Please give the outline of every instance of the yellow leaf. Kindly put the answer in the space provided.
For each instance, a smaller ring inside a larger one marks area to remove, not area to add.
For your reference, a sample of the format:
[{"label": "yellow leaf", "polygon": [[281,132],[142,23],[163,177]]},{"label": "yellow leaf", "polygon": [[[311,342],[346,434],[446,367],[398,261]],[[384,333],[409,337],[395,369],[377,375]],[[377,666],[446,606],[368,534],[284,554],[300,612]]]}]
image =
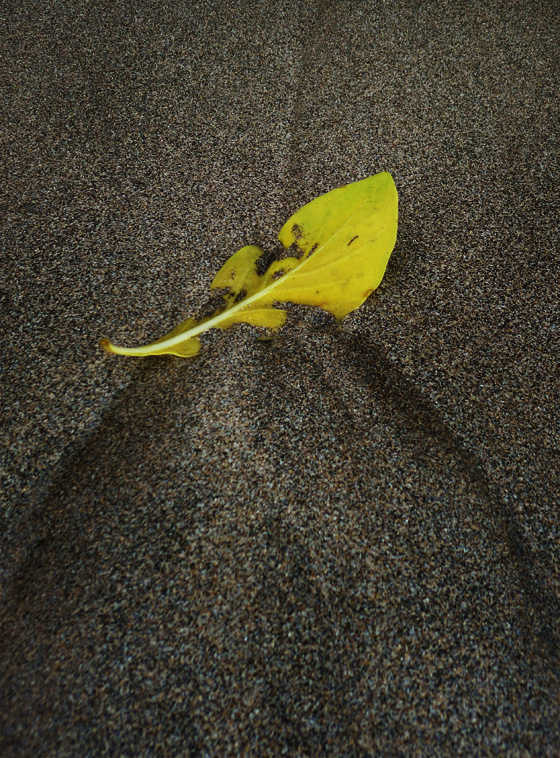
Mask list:
[{"label": "yellow leaf", "polygon": [[186,357],[195,355],[201,349],[197,335],[213,328],[225,329],[238,322],[274,329],[284,324],[287,313],[274,305],[290,302],[320,307],[340,319],[360,306],[381,281],[396,240],[398,211],[398,196],[391,174],[382,173],[334,190],[312,201],[296,212],[282,228],[278,238],[286,248],[296,245],[301,257],[289,257],[273,262],[264,274],[259,275],[256,264],[263,251],[255,246],[246,246],[232,256],[215,276],[211,288],[225,289],[224,306],[209,318],[198,321],[191,318],[183,322],[165,336],[147,346],[132,348],[118,347],[103,339],[102,346],[111,353],[139,356],[170,354]]}]

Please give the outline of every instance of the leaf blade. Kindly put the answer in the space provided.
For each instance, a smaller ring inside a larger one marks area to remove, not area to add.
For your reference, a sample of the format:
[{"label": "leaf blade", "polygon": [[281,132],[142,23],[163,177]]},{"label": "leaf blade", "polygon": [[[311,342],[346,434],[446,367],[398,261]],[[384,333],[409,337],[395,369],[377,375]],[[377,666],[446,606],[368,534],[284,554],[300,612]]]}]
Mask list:
[{"label": "leaf blade", "polygon": [[262,276],[257,272],[257,263],[263,251],[256,246],[245,246],[228,259],[214,278],[210,289],[225,288],[224,305],[212,317],[199,321],[188,319],[159,340],[139,348],[120,348],[105,340],[101,342],[105,350],[121,354],[141,356],[167,354],[189,357],[198,354],[200,344],[197,335],[212,328],[226,329],[236,323],[244,322],[271,329],[279,328],[286,320],[286,311],[277,307],[278,303],[291,302],[320,307],[341,319],[360,306],[381,281],[396,240],[398,221],[398,194],[391,174],[384,172],[338,188],[317,198],[301,208],[285,223],[278,238],[286,249],[295,244],[302,257],[289,257],[273,262]]}]

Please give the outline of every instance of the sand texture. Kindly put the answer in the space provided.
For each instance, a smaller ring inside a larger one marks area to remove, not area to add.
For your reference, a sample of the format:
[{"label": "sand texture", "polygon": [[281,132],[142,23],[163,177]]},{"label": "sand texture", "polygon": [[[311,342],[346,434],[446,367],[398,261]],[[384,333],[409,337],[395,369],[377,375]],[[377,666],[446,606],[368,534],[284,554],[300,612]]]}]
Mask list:
[{"label": "sand texture", "polygon": [[[559,110],[560,10],[556,0],[310,1],[5,0],[0,6],[0,166],[2,477],[0,524],[0,755],[7,758],[115,756],[560,756],[560,631]],[[392,173],[400,195],[400,234],[385,279],[368,301],[339,325],[318,310],[295,306],[276,340],[260,341],[248,325],[206,335],[199,357],[129,359],[103,353],[98,339],[141,345],[206,306],[212,276],[231,254],[247,243],[275,251],[279,229],[297,208],[326,191],[384,170]]]}]

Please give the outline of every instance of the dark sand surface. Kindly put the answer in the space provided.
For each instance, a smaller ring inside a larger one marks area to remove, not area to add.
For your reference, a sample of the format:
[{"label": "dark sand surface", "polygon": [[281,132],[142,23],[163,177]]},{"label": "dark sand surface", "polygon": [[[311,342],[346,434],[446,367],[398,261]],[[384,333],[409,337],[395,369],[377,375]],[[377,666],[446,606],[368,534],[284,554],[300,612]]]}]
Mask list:
[{"label": "dark sand surface", "polygon": [[[0,7],[2,299],[2,466],[0,666],[0,755],[5,756],[560,756],[560,656],[559,87],[560,27],[557,1],[230,2],[4,0]],[[385,279],[373,297],[340,325],[311,309],[293,308],[289,324],[273,342],[258,342],[249,326],[209,335],[198,359],[127,359],[102,353],[99,337],[135,345],[157,336],[205,304],[212,275],[237,248],[253,242],[271,250],[282,224],[299,206],[328,190],[383,170],[393,173],[400,195],[400,235]]]}]

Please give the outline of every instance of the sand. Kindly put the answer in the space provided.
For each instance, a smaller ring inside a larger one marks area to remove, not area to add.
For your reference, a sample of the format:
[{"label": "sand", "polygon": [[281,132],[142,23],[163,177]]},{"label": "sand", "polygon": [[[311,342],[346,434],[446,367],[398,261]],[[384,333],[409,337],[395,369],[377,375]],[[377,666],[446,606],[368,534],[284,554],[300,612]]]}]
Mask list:
[{"label": "sand", "polygon": [[[552,756],[560,754],[560,373],[558,368],[559,262],[559,14],[556,2],[239,2],[19,2],[0,8],[2,174],[0,184],[3,313],[1,383],[3,402],[0,658],[0,751],[4,756],[479,756]],[[400,195],[400,234],[385,279],[371,298],[339,325],[312,308],[292,307],[288,324],[274,341],[261,342],[247,325],[207,335],[199,358],[126,359],[101,352],[99,338],[141,345],[205,306],[213,273],[244,243],[277,250],[276,234],[295,209],[324,192],[383,170],[392,172]]]}]

